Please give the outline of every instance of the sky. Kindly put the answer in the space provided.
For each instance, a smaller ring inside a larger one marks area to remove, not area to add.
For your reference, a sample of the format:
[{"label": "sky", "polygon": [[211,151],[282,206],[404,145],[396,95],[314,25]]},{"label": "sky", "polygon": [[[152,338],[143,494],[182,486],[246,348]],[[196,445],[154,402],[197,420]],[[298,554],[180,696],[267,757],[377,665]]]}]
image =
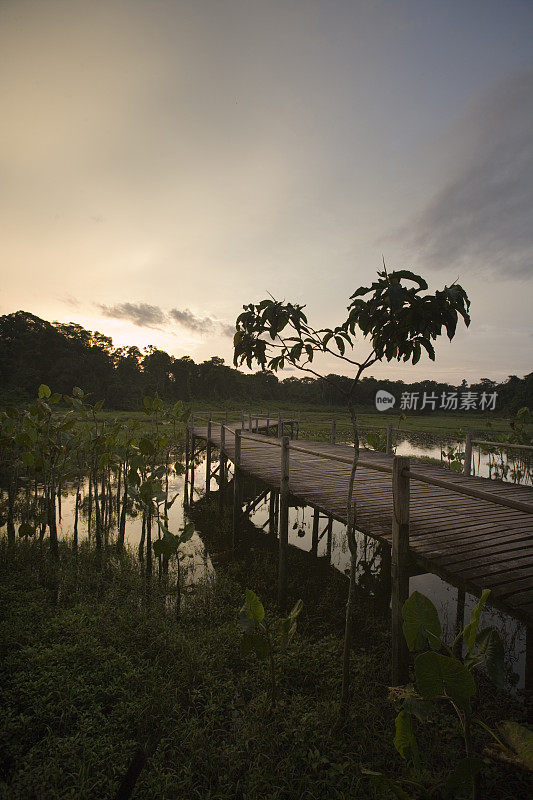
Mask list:
[{"label": "sky", "polygon": [[[232,330],[243,305],[268,296],[306,304],[309,318],[318,328],[342,323],[352,291],[372,282],[384,258],[389,269],[406,268],[424,276],[433,291],[458,280],[471,298],[471,327],[438,344],[435,364],[424,358],[415,367],[394,362],[373,366],[376,378],[460,381],[523,375],[533,370],[533,3],[529,0],[194,0],[0,0],[0,315],[23,309],[48,320],[73,321],[113,337],[115,345],[153,346],[201,361],[216,355],[232,362]],[[321,370],[343,372],[342,363],[323,358]],[[369,345],[360,341],[354,352],[365,356]]]}]

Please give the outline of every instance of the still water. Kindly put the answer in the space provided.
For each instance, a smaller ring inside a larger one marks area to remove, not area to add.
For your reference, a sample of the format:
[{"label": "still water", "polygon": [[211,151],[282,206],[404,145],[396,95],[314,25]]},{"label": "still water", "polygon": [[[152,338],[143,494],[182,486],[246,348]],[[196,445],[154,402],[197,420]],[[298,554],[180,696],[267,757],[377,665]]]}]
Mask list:
[{"label": "still water", "polygon": [[[358,555],[357,574],[360,591],[367,594],[378,607],[386,608],[389,601],[388,577],[390,568],[382,545],[358,531],[357,535]],[[523,688],[525,673],[525,626],[499,610],[486,606],[483,615],[482,625],[495,627],[502,637],[506,655],[507,688],[513,691]],[[418,590],[429,597],[437,608],[446,639],[451,642],[454,637],[458,589],[429,573],[410,578],[410,591]],[[328,519],[320,515],[317,558],[329,560],[331,568],[347,575],[349,568],[349,553],[343,524],[331,521],[328,535]],[[208,552],[200,530],[180,549],[185,558],[182,564],[182,574],[186,583],[195,583],[212,573],[214,569],[212,558],[216,555]],[[309,507],[293,506],[289,513],[289,544],[306,551],[312,551],[313,508]],[[183,505],[185,482],[183,476],[174,476],[169,483],[170,496],[180,495],[169,511],[169,530],[176,532],[188,521]],[[63,487],[61,502],[61,519],[57,521],[59,539],[72,540],[75,505],[75,487]],[[82,497],[78,525],[79,542],[92,538],[88,519],[89,487],[86,481],[81,488]],[[136,550],[141,539],[142,517],[132,508],[126,526],[126,543]],[[269,513],[268,495],[249,516],[250,522],[267,537]],[[426,454],[440,456],[440,448],[421,448],[404,441],[398,448],[398,454],[413,455]],[[195,468],[195,502],[202,500],[205,484],[205,461],[200,461]],[[465,620],[469,618],[470,611],[477,601],[476,596],[466,593]],[[152,526],[152,542],[157,536],[157,525]],[[213,511],[213,525],[217,525],[217,512]],[[0,536],[5,534],[5,527],[0,527]],[[0,499],[2,506],[5,502],[5,493]],[[259,496],[263,487],[256,489]],[[112,529],[110,539],[115,535]]]}]

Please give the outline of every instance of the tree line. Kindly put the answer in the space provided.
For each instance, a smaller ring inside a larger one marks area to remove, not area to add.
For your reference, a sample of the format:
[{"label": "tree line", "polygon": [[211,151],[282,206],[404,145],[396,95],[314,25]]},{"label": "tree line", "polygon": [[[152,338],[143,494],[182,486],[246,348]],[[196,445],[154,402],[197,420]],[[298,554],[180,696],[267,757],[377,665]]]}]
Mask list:
[{"label": "tree line", "polygon": [[[115,348],[111,338],[97,331],[93,332],[76,323],[48,322],[24,310],[0,317],[0,404],[24,403],[32,399],[41,384],[49,384],[60,393],[69,394],[76,385],[104,401],[106,407],[114,409],[137,409],[145,395],[157,395],[167,402],[217,401],[221,402],[233,400],[269,403],[297,402],[303,404],[343,406],[343,396],[350,381],[349,377],[331,374],[321,378],[289,376],[281,380],[269,370],[244,373],[225,364],[222,358],[215,356],[198,364],[189,356],[177,358],[151,345],[141,350],[135,346]],[[356,404],[363,407],[373,407],[376,391],[383,388],[399,399],[403,392],[440,394],[457,390],[498,392],[497,412],[514,413],[524,406],[533,407],[533,371],[522,378],[512,375],[500,383],[484,378],[470,385],[464,380],[459,388],[446,383],[427,380],[417,382],[391,381],[369,377],[361,379],[357,391]]]}]

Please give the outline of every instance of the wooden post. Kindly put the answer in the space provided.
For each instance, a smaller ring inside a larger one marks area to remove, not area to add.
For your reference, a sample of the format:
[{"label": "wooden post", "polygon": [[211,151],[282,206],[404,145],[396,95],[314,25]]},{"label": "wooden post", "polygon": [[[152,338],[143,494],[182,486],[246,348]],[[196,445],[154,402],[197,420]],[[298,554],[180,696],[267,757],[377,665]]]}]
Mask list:
[{"label": "wooden post", "polygon": [[301,412],[299,410],[297,414],[296,433],[295,438],[298,439],[299,437],[299,432],[301,416]]},{"label": "wooden post", "polygon": [[278,605],[283,612],[287,605],[287,573],[288,567],[287,563],[288,553],[288,532],[289,510],[289,471],[290,467],[289,438],[285,436],[282,437],[281,456],[280,503],[279,520],[279,558],[278,581]]},{"label": "wooden post", "polygon": [[312,543],[311,552],[316,558],[318,554],[319,523],[319,510],[315,507],[313,516],[312,539]]},{"label": "wooden post", "polygon": [[248,430],[251,434],[252,430],[252,415],[250,410],[248,413]]},{"label": "wooden post", "polygon": [[392,488],[393,494],[392,556],[391,561],[392,595],[392,685],[400,685],[408,682],[409,653],[402,628],[402,607],[409,594],[409,508],[410,488],[409,479],[402,474],[404,470],[408,470],[410,462],[409,457],[395,456],[393,460]]},{"label": "wooden post", "polygon": [[533,626],[526,626],[526,647],[525,670],[525,681],[524,685],[525,695],[525,701],[528,724],[533,724]]},{"label": "wooden post", "polygon": [[221,422],[220,441],[220,459],[219,482],[219,511],[222,512],[224,506],[227,466],[227,457],[225,451],[225,426]]},{"label": "wooden post", "polygon": [[206,497],[210,497],[211,468],[212,452],[211,436],[212,432],[212,426],[211,413],[207,426],[206,458],[206,486],[205,491]]},{"label": "wooden post", "polygon": [[258,433],[259,431],[259,417],[260,416],[256,415],[255,420],[255,433]]},{"label": "wooden post", "polygon": [[189,504],[193,506],[194,500],[194,493],[195,471],[195,442],[194,427],[192,427],[191,432],[191,462],[190,493]]},{"label": "wooden post", "polygon": [[281,413],[278,413],[278,438],[281,438],[283,435],[283,424],[282,417]]},{"label": "wooden post", "polygon": [[240,467],[241,459],[241,431],[237,429],[235,433],[234,476],[234,491],[233,514],[233,523],[232,542],[233,552],[235,552],[239,541],[240,525],[242,510],[242,492],[241,481],[242,479]]},{"label": "wooden post", "polygon": [[332,548],[332,541],[333,521],[333,517],[330,516],[328,519],[327,536],[327,543],[326,556],[329,562],[331,560]]},{"label": "wooden post", "polygon": [[331,444],[335,445],[336,443],[336,418],[333,418],[332,421],[331,440]]},{"label": "wooden post", "polygon": [[277,516],[276,512],[277,500],[277,492],[273,488],[270,492],[269,503],[269,535],[277,535]]},{"label": "wooden post", "polygon": [[467,432],[465,440],[465,458],[464,462],[463,473],[468,476],[472,475],[471,474],[472,460],[472,434]]},{"label": "wooden post", "polygon": [[188,497],[189,483],[189,464],[190,460],[189,456],[190,440],[190,430],[189,426],[190,422],[188,419],[185,432],[185,475],[184,498],[184,504],[186,508],[189,503]]},{"label": "wooden post", "polygon": [[386,430],[386,452],[389,456],[393,454],[393,423],[388,423]]},{"label": "wooden post", "polygon": [[268,413],[267,414],[266,432],[267,437],[268,435],[269,437],[269,431],[270,419]]},{"label": "wooden post", "polygon": [[245,423],[245,414],[243,410],[241,413],[241,429],[244,429]]}]

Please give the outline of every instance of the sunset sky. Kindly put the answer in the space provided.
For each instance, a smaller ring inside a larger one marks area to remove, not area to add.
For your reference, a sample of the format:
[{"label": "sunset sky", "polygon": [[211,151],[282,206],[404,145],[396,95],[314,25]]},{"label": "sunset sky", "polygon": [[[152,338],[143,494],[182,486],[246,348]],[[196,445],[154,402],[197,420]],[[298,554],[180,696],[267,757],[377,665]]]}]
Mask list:
[{"label": "sunset sky", "polygon": [[[409,268],[425,276],[433,290],[458,279],[472,299],[472,326],[438,347],[436,364],[423,359],[417,367],[381,364],[371,371],[378,377],[450,380],[504,377],[533,371],[533,324],[533,3],[529,0],[185,0],[0,0],[0,314],[23,309],[49,320],[74,321],[112,336],[115,344],[155,345],[177,356],[190,355],[198,362],[216,354],[232,362],[231,331],[242,304],[272,295],[306,304],[316,326],[339,324],[345,317],[349,295],[360,285],[371,283],[384,255],[388,268]],[[334,362],[324,362],[323,369],[342,371]]]}]

